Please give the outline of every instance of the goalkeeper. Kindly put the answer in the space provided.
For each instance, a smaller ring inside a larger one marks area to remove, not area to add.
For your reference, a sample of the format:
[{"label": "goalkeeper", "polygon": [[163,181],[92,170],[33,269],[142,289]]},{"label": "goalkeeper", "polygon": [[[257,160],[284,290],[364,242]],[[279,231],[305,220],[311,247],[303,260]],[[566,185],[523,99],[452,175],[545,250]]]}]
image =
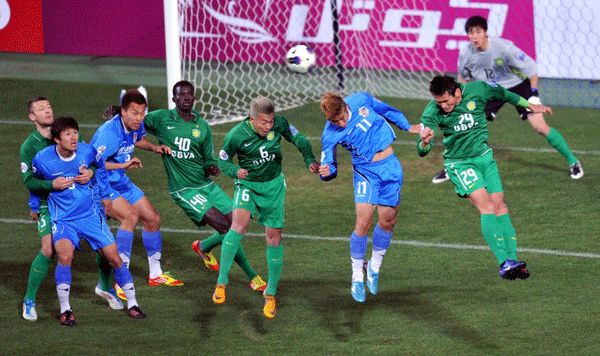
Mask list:
[{"label": "goalkeeper", "polygon": [[[469,45],[461,48],[458,63],[458,82],[463,83],[474,80],[489,81],[494,82],[523,97],[534,104],[541,104],[538,95],[538,80],[537,67],[535,61],[509,41],[501,38],[488,38],[487,33],[487,22],[485,18],[477,15],[469,18],[464,26],[470,41]],[[549,144],[565,157],[569,165],[571,179],[580,179],[584,174],[581,164],[573,154],[560,132],[548,125],[541,113],[531,113],[518,105],[516,109],[522,120],[527,120],[533,129],[545,138]],[[504,101],[491,101],[486,104],[485,114],[488,121],[493,121],[497,113],[504,104]],[[434,183],[440,183],[449,180],[445,169],[436,174],[432,181]]]},{"label": "goalkeeper", "polygon": [[497,259],[501,278],[512,280],[517,278],[526,279],[530,274],[526,267],[526,263],[517,260],[517,245],[516,234],[508,213],[499,172],[491,149],[488,145],[488,133],[485,109],[487,102],[500,100],[529,109],[536,113],[552,112],[548,106],[536,105],[498,85],[479,81],[465,84],[457,83],[451,76],[435,76],[430,84],[430,91],[434,99],[426,107],[421,118],[421,131],[417,149],[420,156],[425,156],[430,150],[432,146],[431,142],[438,126],[443,134],[445,167],[458,195],[469,200],[480,212],[482,234]]}]

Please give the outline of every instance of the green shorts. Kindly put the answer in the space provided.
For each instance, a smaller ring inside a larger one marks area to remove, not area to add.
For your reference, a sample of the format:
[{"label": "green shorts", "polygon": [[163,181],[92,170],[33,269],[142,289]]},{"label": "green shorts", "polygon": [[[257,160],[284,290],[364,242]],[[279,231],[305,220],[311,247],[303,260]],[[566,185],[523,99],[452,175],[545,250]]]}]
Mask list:
[{"label": "green shorts", "polygon": [[249,210],[251,214],[258,213],[258,223],[267,227],[278,229],[283,228],[284,222],[284,203],[286,191],[286,185],[284,176],[282,174],[270,181],[264,182],[254,182],[236,179],[234,199],[234,209],[239,208]]},{"label": "green shorts", "polygon": [[461,197],[466,197],[478,189],[482,188],[486,188],[488,193],[503,193],[502,184],[497,165],[494,159],[492,149],[480,156],[458,161],[446,161],[444,164],[447,170],[448,175],[455,187],[456,193]]},{"label": "green shorts", "polygon": [[47,235],[51,234],[51,228],[50,217],[48,207],[47,205],[41,205],[38,212],[39,215],[37,225],[38,230],[40,238]]},{"label": "green shorts", "polygon": [[205,224],[202,219],[206,213],[211,207],[215,207],[224,215],[228,214],[232,211],[233,201],[216,183],[212,183],[206,186],[198,188],[186,188],[173,192],[169,193],[174,202],[183,209],[186,214],[198,227],[202,228]]}]

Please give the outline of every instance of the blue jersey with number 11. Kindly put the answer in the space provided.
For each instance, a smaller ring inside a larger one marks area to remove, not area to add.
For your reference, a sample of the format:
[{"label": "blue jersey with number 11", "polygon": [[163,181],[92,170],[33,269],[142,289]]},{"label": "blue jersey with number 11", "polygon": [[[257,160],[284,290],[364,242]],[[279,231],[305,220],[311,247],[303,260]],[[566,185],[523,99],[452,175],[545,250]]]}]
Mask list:
[{"label": "blue jersey with number 11", "polygon": [[329,180],[337,177],[337,169],[336,146],[340,144],[351,153],[353,166],[371,163],[374,155],[388,147],[396,138],[394,131],[387,121],[391,121],[401,129],[408,131],[411,126],[402,112],[396,109],[367,93],[362,92],[347,96],[344,100],[348,107],[350,112],[347,125],[344,129],[327,121],[322,136],[322,145],[321,164],[329,164],[330,174],[327,178],[320,177],[324,180]]}]

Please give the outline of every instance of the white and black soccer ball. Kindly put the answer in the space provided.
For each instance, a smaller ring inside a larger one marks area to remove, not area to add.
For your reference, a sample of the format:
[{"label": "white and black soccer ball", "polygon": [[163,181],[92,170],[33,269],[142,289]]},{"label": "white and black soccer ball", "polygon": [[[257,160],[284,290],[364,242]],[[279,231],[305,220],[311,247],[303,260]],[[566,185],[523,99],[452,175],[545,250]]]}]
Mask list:
[{"label": "white and black soccer ball", "polygon": [[286,55],[286,65],[288,69],[294,72],[299,73],[306,73],[316,66],[316,57],[314,51],[309,47],[305,45],[298,45],[289,49]]}]

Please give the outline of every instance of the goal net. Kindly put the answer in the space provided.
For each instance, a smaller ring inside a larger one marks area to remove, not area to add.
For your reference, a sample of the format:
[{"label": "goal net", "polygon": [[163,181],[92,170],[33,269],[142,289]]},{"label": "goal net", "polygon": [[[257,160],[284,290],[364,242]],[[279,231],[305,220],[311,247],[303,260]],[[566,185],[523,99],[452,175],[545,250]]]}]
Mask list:
[{"label": "goal net", "polygon": [[[195,109],[211,121],[247,116],[250,101],[258,95],[266,96],[273,100],[277,109],[282,110],[318,101],[326,91],[338,91],[344,94],[365,91],[377,96],[428,98],[428,83],[433,74],[445,71],[445,62],[437,53],[441,48],[435,36],[419,41],[426,30],[421,20],[427,13],[414,7],[417,2],[422,10],[427,0],[383,1],[379,0],[337,1],[333,12],[331,0],[263,1],[179,0],[180,42],[182,65],[182,78],[195,84],[197,101]],[[307,74],[292,73],[285,66],[285,55],[288,49],[297,44],[306,44],[316,52],[317,66]]]},{"label": "goal net", "polygon": [[[428,83],[435,74],[455,73],[459,48],[469,42],[463,27],[468,17],[478,14],[488,18],[488,35],[507,38],[536,59],[536,35],[534,20],[534,0],[501,0],[490,2],[467,0],[293,0],[287,1],[265,0],[164,0],[168,2],[178,1],[178,20],[181,78],[192,82],[196,87],[197,102],[195,108],[208,120],[226,120],[247,116],[250,101],[258,95],[268,96],[275,104],[278,111],[315,102],[327,91],[338,91],[345,95],[364,90],[379,97],[430,98]],[[307,74],[292,73],[285,66],[285,55],[288,49],[297,44],[306,44],[316,52],[317,67]],[[593,0],[572,0],[584,2]]]}]

